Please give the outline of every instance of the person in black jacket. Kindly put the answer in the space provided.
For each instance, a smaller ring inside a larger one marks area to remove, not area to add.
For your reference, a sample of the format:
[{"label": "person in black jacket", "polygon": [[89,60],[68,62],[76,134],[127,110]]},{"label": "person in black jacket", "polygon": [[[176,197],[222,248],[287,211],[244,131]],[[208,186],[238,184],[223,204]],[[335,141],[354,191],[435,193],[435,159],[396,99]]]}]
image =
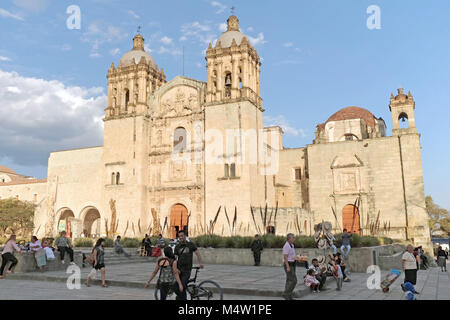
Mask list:
[{"label": "person in black jacket", "polygon": [[253,265],[258,266],[260,265],[261,252],[263,251],[263,246],[262,242],[259,238],[259,236],[260,235],[256,234],[254,240],[251,245],[251,251],[253,252],[255,264]]}]

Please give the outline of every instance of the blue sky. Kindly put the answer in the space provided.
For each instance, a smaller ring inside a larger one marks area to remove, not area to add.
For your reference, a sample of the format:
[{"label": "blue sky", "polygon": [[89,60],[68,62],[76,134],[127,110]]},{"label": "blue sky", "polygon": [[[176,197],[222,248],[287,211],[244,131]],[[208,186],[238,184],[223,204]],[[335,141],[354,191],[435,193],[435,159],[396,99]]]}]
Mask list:
[{"label": "blue sky", "polygon": [[[364,107],[385,120],[390,134],[392,123],[388,106],[390,94],[400,87],[411,90],[416,102],[416,125],[421,135],[425,190],[443,207],[450,208],[448,163],[450,158],[449,138],[446,119],[450,119],[450,93],[449,24],[450,2],[446,0],[421,1],[417,0],[378,1],[374,0],[269,1],[243,0],[146,1],[92,0],[88,1],[42,0],[1,0],[0,5],[0,131],[0,162],[21,173],[44,178],[46,174],[46,163],[49,151],[102,144],[101,118],[106,101],[106,72],[112,61],[117,65],[121,55],[131,49],[131,40],[139,24],[146,41],[146,46],[169,80],[182,73],[182,52],[185,51],[185,76],[205,80],[206,75],[204,51],[220,34],[234,4],[240,23],[241,31],[248,35],[262,58],[261,90],[264,103],[266,123],[283,125],[286,133],[283,144],[288,147],[304,146],[312,142],[316,125],[341,108],[354,105]],[[67,7],[75,4],[81,8],[81,30],[70,30],[66,27]],[[381,29],[369,30],[366,25],[369,5],[378,5],[381,10]]]}]

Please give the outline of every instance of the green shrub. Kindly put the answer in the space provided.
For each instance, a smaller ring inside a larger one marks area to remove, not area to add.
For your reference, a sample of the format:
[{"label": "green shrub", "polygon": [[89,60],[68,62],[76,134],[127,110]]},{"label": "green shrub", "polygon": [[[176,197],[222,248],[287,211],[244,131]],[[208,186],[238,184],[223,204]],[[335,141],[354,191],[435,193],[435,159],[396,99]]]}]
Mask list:
[{"label": "green shrub", "polygon": [[104,240],[104,247],[113,247],[114,245],[114,241],[110,238],[104,238],[105,242]]},{"label": "green shrub", "polygon": [[314,237],[310,236],[299,236],[297,237],[296,237],[294,245],[298,248],[314,248],[315,246],[315,244]]},{"label": "green shrub", "polygon": [[126,237],[122,239],[121,240],[122,245],[126,248],[137,248],[141,246],[141,240],[137,238],[128,238]]},{"label": "green shrub", "polygon": [[93,247],[94,243],[94,240],[90,238],[77,238],[73,241],[73,245],[76,247]]},{"label": "green shrub", "polygon": [[266,248],[282,248],[286,241],[286,237],[282,236],[277,236],[273,234],[267,234],[262,237],[263,247]]}]

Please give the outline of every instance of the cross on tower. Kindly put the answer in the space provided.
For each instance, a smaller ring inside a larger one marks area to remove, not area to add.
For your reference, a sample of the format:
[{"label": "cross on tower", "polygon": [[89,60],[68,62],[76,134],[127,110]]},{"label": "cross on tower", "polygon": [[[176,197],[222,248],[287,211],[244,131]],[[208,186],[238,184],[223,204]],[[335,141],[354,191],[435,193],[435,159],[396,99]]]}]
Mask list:
[{"label": "cross on tower", "polygon": [[235,11],[235,7],[233,5],[231,8],[231,13],[233,16],[235,12],[233,11]]},{"label": "cross on tower", "polygon": [[140,24],[137,29],[137,33],[140,34],[141,34],[141,30],[142,28]]}]

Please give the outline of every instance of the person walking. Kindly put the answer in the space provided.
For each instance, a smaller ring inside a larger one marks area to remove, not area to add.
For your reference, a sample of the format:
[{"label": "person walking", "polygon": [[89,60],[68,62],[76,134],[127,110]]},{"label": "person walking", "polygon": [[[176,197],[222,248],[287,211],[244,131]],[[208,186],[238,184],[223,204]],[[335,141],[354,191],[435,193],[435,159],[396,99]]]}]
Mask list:
[{"label": "person walking", "polygon": [[[93,257],[94,257],[94,261],[93,266],[95,270],[99,270],[101,271],[101,275],[102,287],[107,287],[106,280],[106,271],[104,261],[104,244],[105,240],[103,238],[99,238],[96,243],[92,251]],[[90,286],[89,282],[92,276],[91,273],[90,273],[85,284],[88,288]]]},{"label": "person walking", "polygon": [[438,247],[437,255],[437,259],[438,265],[441,269],[442,272],[446,272],[447,271],[446,266],[446,261],[448,258],[448,254],[443,250],[441,246]]},{"label": "person walking", "polygon": [[[414,285],[416,285],[417,279],[417,260],[413,253],[414,249],[412,245],[407,245],[407,249],[405,252],[402,256],[402,267],[405,274],[405,276],[404,283],[409,282]],[[414,293],[418,293],[417,291]]]},{"label": "person walking", "polygon": [[[192,268],[193,262],[193,254],[195,251],[200,267],[200,268],[204,268],[201,257],[196,246],[193,242],[186,241],[186,237],[185,233],[182,229],[178,234],[179,238],[179,242],[176,246],[174,251],[174,255],[178,257],[178,268],[183,288],[186,288],[191,275]],[[177,295],[176,300],[187,300],[186,290],[176,290]]]},{"label": "person walking", "polygon": [[6,266],[10,260],[11,264],[8,269],[6,273],[13,273],[13,268],[15,267],[18,262],[17,258],[13,255],[14,251],[18,251],[21,255],[22,253],[21,249],[17,246],[16,241],[16,235],[14,234],[12,235],[11,235],[7,242],[6,242],[2,252],[2,263],[0,269],[0,279],[4,279],[3,273]]},{"label": "person walking", "polygon": [[145,234],[145,236],[141,243],[142,247],[144,247],[146,255],[147,256],[151,256],[152,254],[151,240],[150,239],[148,235],[149,234]]},{"label": "person walking", "polygon": [[65,263],[64,259],[66,251],[69,255],[70,259],[70,264],[74,264],[73,259],[74,261],[74,256],[73,247],[69,238],[66,237],[66,231],[62,231],[60,235],[60,237],[55,240],[55,248],[60,251],[61,263],[63,264]]},{"label": "person walking", "polygon": [[254,266],[259,266],[260,264],[261,257],[261,253],[263,250],[263,246],[262,242],[259,238],[259,236],[260,235],[256,234],[254,239],[251,245],[251,251],[253,252],[254,260]]},{"label": "person walking", "polygon": [[283,248],[284,270],[286,274],[286,279],[285,290],[282,296],[284,298],[287,300],[294,300],[293,296],[293,292],[297,284],[296,268],[295,253],[295,248],[294,246],[295,238],[294,234],[290,233],[287,236],[287,240]]},{"label": "person walking", "polygon": [[[345,258],[346,257],[349,255],[351,249],[350,240],[351,236],[352,238],[352,233],[348,233],[347,230],[348,229],[343,229],[342,240],[342,244],[340,248],[341,251]],[[344,251],[345,247],[347,250],[347,252]]]},{"label": "person walking", "polygon": [[160,291],[160,300],[166,300],[167,295],[169,291],[175,284],[175,281],[178,286],[178,291],[181,292],[184,290],[179,274],[178,270],[177,261],[174,254],[172,249],[169,247],[164,247],[164,257],[159,258],[154,271],[149,279],[146,283],[145,288],[149,286],[151,282],[158,272],[160,270],[159,278],[157,283],[157,287]]},{"label": "person walking", "polygon": [[162,235],[163,234],[159,234],[158,237],[157,245],[162,249],[165,247],[166,243],[165,244],[165,240]]}]

